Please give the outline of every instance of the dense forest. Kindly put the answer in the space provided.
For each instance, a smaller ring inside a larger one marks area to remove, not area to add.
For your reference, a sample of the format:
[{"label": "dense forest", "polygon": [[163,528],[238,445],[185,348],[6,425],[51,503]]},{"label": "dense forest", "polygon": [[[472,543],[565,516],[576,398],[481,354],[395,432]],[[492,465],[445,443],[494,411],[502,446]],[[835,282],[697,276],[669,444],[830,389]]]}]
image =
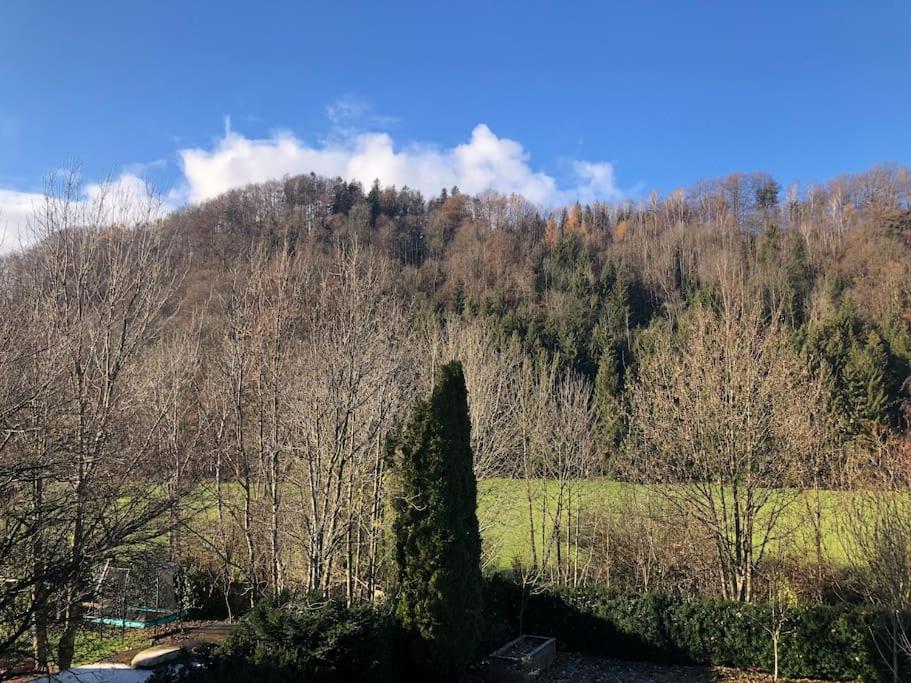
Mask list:
[{"label": "dense forest", "polygon": [[454,186],[428,198],[415,191],[305,175],[249,186],[163,216],[155,199],[100,192],[86,199],[75,175],[53,178],[33,220],[36,246],[0,260],[0,625],[0,652],[28,652],[38,664],[70,665],[86,599],[100,563],[155,555],[167,558],[232,617],[265,596],[298,587],[359,604],[378,600],[390,583],[386,444],[440,366],[458,358],[466,375],[484,571],[507,573],[528,589],[589,585],[751,602],[787,593],[806,603],[871,602],[897,611],[911,609],[911,435],[911,171],[900,167],[880,167],[815,186],[783,188],[765,173],[736,174],[663,196],[544,210],[515,195],[468,196]]},{"label": "dense forest", "polygon": [[245,188],[169,217],[163,225],[192,261],[181,295],[184,310],[195,310],[230,277],[233,268],[261,250],[266,257],[302,251],[321,259],[356,245],[385,260],[417,320],[445,322],[449,316],[489,322],[499,343],[515,336],[525,352],[554,359],[562,370],[576,373],[595,385],[597,410],[606,430],[602,455],[606,463],[625,435],[618,421],[627,402],[626,388],[659,335],[673,335],[680,319],[697,306],[717,307],[725,285],[735,279],[744,296],[760,302],[766,319],[774,316],[809,369],[826,385],[826,401],[839,418],[839,433],[846,439],[899,433],[908,425],[909,393],[911,262],[911,180],[907,169],[882,167],[857,176],[843,176],[822,186],[782,191],[774,179],[764,174],[737,174],[663,197],[653,194],[638,203],[574,205],[544,213],[518,196],[464,196],[455,187],[427,200],[410,189],[385,188],[305,176]]}]

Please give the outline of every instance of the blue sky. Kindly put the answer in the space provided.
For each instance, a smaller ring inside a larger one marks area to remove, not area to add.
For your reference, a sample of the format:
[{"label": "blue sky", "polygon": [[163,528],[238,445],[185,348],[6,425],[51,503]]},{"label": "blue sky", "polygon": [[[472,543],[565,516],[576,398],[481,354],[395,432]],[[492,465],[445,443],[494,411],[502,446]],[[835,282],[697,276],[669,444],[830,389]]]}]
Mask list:
[{"label": "blue sky", "polygon": [[87,182],[124,173],[152,177],[175,203],[202,199],[233,184],[308,169],[349,174],[385,173],[390,181],[426,187],[455,178],[475,189],[487,183],[502,191],[523,190],[544,204],[566,200],[639,196],[653,187],[663,192],[735,171],[764,170],[784,183],[821,181],[882,162],[911,163],[911,4],[907,2],[854,2],[414,3],[173,1],[137,2],[2,0],[0,7],[0,205],[39,190],[47,172],[78,160]]}]

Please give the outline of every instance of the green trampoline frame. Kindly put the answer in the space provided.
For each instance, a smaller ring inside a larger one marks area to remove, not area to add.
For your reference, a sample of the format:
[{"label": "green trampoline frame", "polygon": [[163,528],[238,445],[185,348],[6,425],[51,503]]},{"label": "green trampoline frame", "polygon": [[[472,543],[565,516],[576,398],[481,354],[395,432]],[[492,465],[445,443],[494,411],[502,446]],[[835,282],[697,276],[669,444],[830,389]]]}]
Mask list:
[{"label": "green trampoline frame", "polygon": [[177,621],[181,616],[180,612],[166,609],[146,608],[139,608],[131,607],[130,610],[134,612],[140,612],[160,615],[159,617],[142,621],[127,618],[105,617],[94,615],[85,615],[84,620],[90,622],[113,626],[142,629],[156,626]]}]

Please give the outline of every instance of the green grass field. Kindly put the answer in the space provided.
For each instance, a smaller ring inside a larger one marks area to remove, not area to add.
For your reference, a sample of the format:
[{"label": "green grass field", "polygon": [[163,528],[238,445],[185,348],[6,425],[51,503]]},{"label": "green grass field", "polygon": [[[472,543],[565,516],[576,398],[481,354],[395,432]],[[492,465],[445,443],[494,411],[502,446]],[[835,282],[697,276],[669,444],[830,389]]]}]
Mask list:
[{"label": "green grass field", "polygon": [[[478,483],[478,514],[488,562],[486,568],[497,571],[511,569],[516,558],[526,562],[530,559],[528,508],[524,482],[519,479],[482,479]],[[584,509],[584,517],[587,522],[610,520],[612,525],[623,524],[631,508],[641,513],[646,506],[660,507],[665,498],[655,487],[621,482],[603,478],[590,478],[574,484]],[[791,502],[776,524],[776,532],[782,539],[769,542],[769,554],[786,553],[793,558],[815,558],[815,527],[810,510],[814,505],[816,493],[812,492],[782,491]],[[827,560],[834,565],[845,566],[855,555],[848,546],[851,534],[847,532],[848,520],[843,513],[851,507],[852,492],[823,490],[819,492],[823,548]],[[200,533],[216,522],[213,492],[207,489],[192,501],[197,508],[194,525]],[[542,522],[541,503],[544,489],[541,482],[534,482],[534,517],[539,536]],[[549,499],[555,499],[556,483],[550,482],[547,489]],[[597,546],[590,550],[594,553],[600,552]],[[233,487],[227,484],[226,491],[232,491]]]},{"label": "green grass field", "polygon": [[[515,479],[488,479],[478,482],[479,515],[485,544],[493,558],[490,569],[510,569],[515,557],[526,561],[530,555],[528,504],[523,481]],[[576,487],[589,520],[608,517],[614,523],[622,523],[629,505],[642,506],[661,503],[665,498],[652,487],[598,478],[580,481]],[[770,553],[783,552],[786,546],[791,555],[808,557],[815,556],[814,526],[809,511],[815,500],[814,492],[789,492],[781,494],[793,498],[776,526],[782,538],[770,544]],[[823,545],[828,560],[836,564],[846,563],[850,554],[846,546],[847,538],[844,532],[845,518],[840,513],[850,501],[851,493],[836,491],[819,491]],[[540,529],[542,516],[540,509],[543,488],[537,484],[538,495],[534,498],[535,526]],[[551,484],[547,490],[551,498],[556,497],[556,484]]]}]

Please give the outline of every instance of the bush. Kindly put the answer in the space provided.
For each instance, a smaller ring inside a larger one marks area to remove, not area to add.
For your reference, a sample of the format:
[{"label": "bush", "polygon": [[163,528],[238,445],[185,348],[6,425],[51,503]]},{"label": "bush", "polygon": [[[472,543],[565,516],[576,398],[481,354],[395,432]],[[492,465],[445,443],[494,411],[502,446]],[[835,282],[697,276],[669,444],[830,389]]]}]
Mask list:
[{"label": "bush", "polygon": [[182,680],[200,683],[229,680],[251,680],[275,683],[298,681],[343,683],[367,680],[382,682],[393,680],[393,661],[395,649],[395,624],[390,615],[384,611],[367,607],[349,608],[342,603],[333,601],[292,606],[263,601],[244,617],[222,646],[213,654],[204,670],[185,670],[162,680]]},{"label": "bush", "polygon": [[231,582],[226,589],[222,576],[210,570],[189,564],[182,567],[175,578],[175,587],[179,609],[186,619],[223,620],[243,613],[250,609],[250,601],[247,587],[239,582]]},{"label": "bush", "polygon": [[[691,599],[659,594],[626,594],[590,588],[581,589],[555,589],[527,597],[521,628],[526,633],[555,636],[563,648],[608,657],[656,662],[719,665],[771,671],[773,657],[772,640],[765,628],[773,626],[778,616],[768,604],[746,604],[714,599]],[[845,678],[867,681],[881,680],[884,664],[879,653],[886,650],[885,615],[871,608],[844,606],[798,606],[784,610],[780,646],[780,674],[796,678]],[[488,624],[511,622],[513,633],[518,630],[522,594],[520,586],[496,577],[488,581],[484,592]]]},{"label": "bush", "polygon": [[[691,599],[661,594],[631,594],[588,588],[550,590],[526,597],[521,629],[526,633],[555,636],[563,649],[619,659],[726,666],[771,671],[773,655],[772,642],[767,629],[783,618],[779,648],[781,675],[791,678],[821,678],[872,681],[883,679],[885,666],[881,653],[889,653],[887,614],[871,608],[854,606],[798,606],[775,612],[769,604],[746,604],[714,599]],[[420,667],[392,614],[387,608],[348,608],[338,601],[295,605],[261,604],[245,617],[203,671],[188,671],[179,679],[202,683],[230,680],[334,682],[412,680],[407,674]],[[521,586],[498,577],[485,581],[483,650],[487,653],[517,634],[523,598]]]}]

